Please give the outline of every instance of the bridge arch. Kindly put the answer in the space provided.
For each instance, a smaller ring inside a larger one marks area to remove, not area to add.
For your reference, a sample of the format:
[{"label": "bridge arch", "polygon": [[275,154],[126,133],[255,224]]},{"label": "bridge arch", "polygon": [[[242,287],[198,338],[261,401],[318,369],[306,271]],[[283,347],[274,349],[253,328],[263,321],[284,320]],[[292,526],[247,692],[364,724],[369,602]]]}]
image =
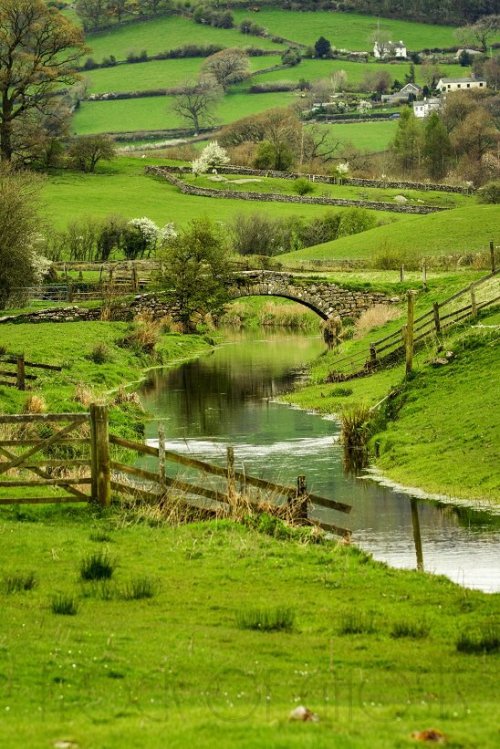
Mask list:
[{"label": "bridge arch", "polygon": [[273,284],[250,284],[248,285],[230,289],[230,299],[235,300],[241,298],[254,296],[277,297],[288,299],[296,302],[306,307],[314,312],[324,321],[329,320],[329,312],[325,304],[315,299],[304,293],[304,289],[291,287],[284,288],[280,288]]}]

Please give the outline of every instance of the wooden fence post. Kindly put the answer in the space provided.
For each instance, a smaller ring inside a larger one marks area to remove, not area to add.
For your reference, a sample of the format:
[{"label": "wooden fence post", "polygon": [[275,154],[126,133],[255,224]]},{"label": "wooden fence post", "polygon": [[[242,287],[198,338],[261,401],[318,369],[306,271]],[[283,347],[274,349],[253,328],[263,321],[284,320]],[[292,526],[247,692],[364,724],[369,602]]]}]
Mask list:
[{"label": "wooden fence post", "polygon": [[234,448],[231,446],[227,446],[227,493],[229,501],[232,502],[234,499],[236,494],[235,487],[235,467]]},{"label": "wooden fence post", "polygon": [[414,318],[415,296],[414,291],[408,291],[407,296],[407,320],[405,341],[406,345],[406,374],[412,373],[413,365],[414,339]]},{"label": "wooden fence post", "polygon": [[437,337],[439,337],[441,333],[441,326],[439,308],[439,303],[434,301],[433,306],[433,312],[435,329]]},{"label": "wooden fence post", "polygon": [[158,429],[158,443],[159,455],[158,474],[159,482],[162,487],[165,487],[166,481],[166,473],[165,450],[165,428],[163,424],[159,424]]},{"label": "wooden fence post", "polygon": [[16,368],[16,389],[23,391],[26,389],[25,384],[25,363],[24,354],[17,357]]},{"label": "wooden fence post", "polygon": [[377,363],[377,356],[376,347],[374,343],[370,344],[370,363],[372,367],[376,367]]},{"label": "wooden fence post", "polygon": [[132,266],[132,283],[133,289],[136,293],[138,289],[138,276],[137,269],[135,263],[133,263]]},{"label": "wooden fence post", "polygon": [[111,499],[111,477],[109,447],[108,410],[106,406],[100,405],[93,403],[90,407],[91,437],[91,481],[92,499],[103,506],[109,506]]},{"label": "wooden fence post", "polygon": [[471,317],[475,318],[476,316],[477,318],[477,306],[475,290],[473,283],[470,287],[471,305]]},{"label": "wooden fence post", "polygon": [[495,273],[496,269],[495,252],[494,242],[490,240],[490,247],[491,267],[492,273]]},{"label": "wooden fence post", "polygon": [[400,282],[404,282],[404,265],[401,265],[400,270]]},{"label": "wooden fence post", "polygon": [[299,475],[297,478],[297,500],[299,504],[298,511],[296,517],[300,519],[308,519],[308,501],[307,492],[306,475]]},{"label": "wooden fence post", "polygon": [[427,291],[427,266],[425,262],[423,263],[422,272],[422,282],[424,291]]}]

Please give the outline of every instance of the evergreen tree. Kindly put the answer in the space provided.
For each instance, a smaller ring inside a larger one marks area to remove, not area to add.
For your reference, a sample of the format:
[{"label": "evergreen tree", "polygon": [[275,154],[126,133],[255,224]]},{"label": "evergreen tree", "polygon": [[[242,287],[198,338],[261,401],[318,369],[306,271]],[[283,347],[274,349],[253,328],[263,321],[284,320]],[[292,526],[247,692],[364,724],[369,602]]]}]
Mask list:
[{"label": "evergreen tree", "polygon": [[401,113],[395,137],[391,147],[392,152],[396,162],[403,172],[410,172],[419,167],[420,165],[422,146],[422,135],[419,123],[409,108],[405,106]]},{"label": "evergreen tree", "polygon": [[437,112],[433,112],[428,118],[425,125],[423,153],[425,160],[428,173],[431,178],[437,180],[443,178],[447,172],[448,163],[451,152],[451,144],[447,130]]}]

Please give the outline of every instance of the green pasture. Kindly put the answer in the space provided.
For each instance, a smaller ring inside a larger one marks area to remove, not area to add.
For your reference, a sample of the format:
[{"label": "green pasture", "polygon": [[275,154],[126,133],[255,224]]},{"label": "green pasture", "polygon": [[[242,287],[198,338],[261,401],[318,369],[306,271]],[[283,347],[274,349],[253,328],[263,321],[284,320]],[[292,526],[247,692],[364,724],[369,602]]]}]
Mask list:
[{"label": "green pasture", "polygon": [[348,123],[337,122],[317,125],[318,130],[326,129],[330,132],[332,140],[337,141],[343,144],[349,144],[362,151],[373,153],[377,152],[386,151],[394,138],[397,127],[397,121],[393,120],[375,121]]},{"label": "green pasture", "polygon": [[[156,130],[185,127],[186,123],[179,119],[171,109],[172,98],[160,96],[135,99],[108,101],[82,102],[73,119],[73,129],[75,133],[81,135],[104,132],[122,132]],[[260,113],[272,107],[286,107],[295,100],[295,95],[286,92],[277,94],[258,94],[250,96],[242,93],[230,93],[224,96],[215,113],[219,124],[227,124],[244,117]]]},{"label": "green pasture", "polygon": [[453,27],[434,25],[355,14],[329,11],[307,12],[294,12],[280,9],[262,8],[258,14],[244,10],[234,11],[235,20],[239,22],[245,18],[250,18],[267,29],[271,33],[311,47],[320,36],[326,37],[336,48],[371,52],[374,47],[370,37],[378,28],[389,33],[393,41],[403,40],[409,50],[438,47],[449,47],[457,44]]},{"label": "green pasture", "polygon": [[87,42],[92,51],[88,54],[98,62],[104,57],[113,55],[119,60],[125,59],[130,51],[138,53],[145,50],[152,55],[188,44],[194,44],[202,46],[213,44],[225,47],[245,47],[254,46],[262,49],[279,50],[280,46],[267,39],[252,37],[240,33],[235,29],[221,29],[195,23],[189,19],[178,16],[168,16],[115,27],[106,31],[87,35]]},{"label": "green pasture", "polygon": [[[342,69],[347,75],[346,89],[358,88],[367,74],[376,72],[387,71],[394,80],[399,80],[402,86],[405,82],[405,74],[410,74],[410,62],[400,62],[391,64],[374,62],[366,63],[338,60],[327,60],[303,59],[299,65],[279,70],[259,74],[255,73],[252,77],[249,85],[267,82],[287,80],[297,82],[302,79],[313,82],[319,79],[326,79]],[[440,66],[445,76],[458,77],[468,75],[468,70],[458,65]],[[415,66],[416,83],[423,86],[421,66]]]},{"label": "green pasture", "polygon": [[[403,195],[411,206],[423,203],[430,205],[451,208],[474,204],[477,200],[476,196],[469,197],[461,194],[419,190],[404,190],[393,188],[361,187],[353,185],[335,185],[311,181],[309,186],[313,189],[305,197],[321,197],[382,202],[392,204],[397,196]],[[235,190],[241,192],[255,192],[296,195],[295,180],[232,174],[188,176],[183,178],[187,183],[196,186],[222,190]]]},{"label": "green pasture", "polygon": [[[97,93],[147,90],[152,89],[176,87],[187,80],[197,80],[204,58],[184,58],[119,65],[114,67],[97,69],[85,74],[88,89],[88,93]],[[270,57],[249,57],[250,71],[257,71],[281,62],[279,55]]]},{"label": "green pasture", "polygon": [[[180,226],[198,216],[205,215],[217,222],[228,223],[238,213],[250,215],[258,211],[277,218],[297,216],[309,219],[322,215],[328,208],[320,205],[302,205],[279,203],[263,203],[185,195],[164,180],[145,175],[144,168],[146,164],[162,164],[158,158],[141,159],[121,157],[108,166],[101,168],[96,174],[87,174],[65,171],[48,177],[43,188],[43,215],[47,223],[61,230],[71,221],[86,216],[102,218],[111,214],[120,214],[129,219],[146,215],[160,225],[173,221]],[[383,220],[388,220],[389,213],[375,212]],[[343,211],[342,207],[333,210]]]},{"label": "green pasture", "polygon": [[320,259],[324,260],[373,259],[380,256],[399,257],[403,263],[405,257],[412,259],[416,256],[453,254],[475,252],[488,249],[489,240],[494,239],[498,242],[499,228],[499,214],[498,207],[493,205],[469,205],[469,206],[422,216],[404,216],[399,221],[372,229],[365,232],[280,256],[281,262]]}]

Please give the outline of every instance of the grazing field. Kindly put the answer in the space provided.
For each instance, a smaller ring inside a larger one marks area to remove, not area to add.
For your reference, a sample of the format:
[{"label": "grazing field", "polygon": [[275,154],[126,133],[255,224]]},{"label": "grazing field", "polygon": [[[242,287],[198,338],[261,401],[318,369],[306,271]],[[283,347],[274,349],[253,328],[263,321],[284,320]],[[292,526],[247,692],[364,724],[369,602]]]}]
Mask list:
[{"label": "grazing field", "polygon": [[324,128],[328,130],[331,134],[332,139],[336,140],[343,144],[349,144],[362,151],[373,153],[386,151],[394,138],[397,127],[397,121],[393,120],[385,120],[383,121],[368,121],[356,123],[346,123],[338,122],[319,125],[320,130]]},{"label": "grazing field", "polygon": [[98,62],[104,57],[113,55],[119,60],[124,60],[131,51],[138,53],[145,50],[150,56],[188,44],[204,46],[214,44],[224,47],[247,47],[251,46],[269,50],[279,50],[283,47],[274,43],[269,39],[253,37],[242,34],[235,29],[221,29],[195,23],[189,19],[178,16],[169,16],[115,27],[106,31],[87,35],[87,43],[91,50],[89,54]]},{"label": "grazing field", "polygon": [[328,260],[363,259],[372,260],[378,256],[406,256],[410,259],[416,256],[435,255],[475,252],[487,249],[489,241],[498,236],[498,207],[493,205],[489,206],[471,205],[466,207],[424,216],[406,216],[397,222],[369,230],[360,234],[343,238],[280,256],[280,260],[284,263],[315,259]]},{"label": "grazing field", "polygon": [[278,35],[302,44],[312,46],[320,36],[326,37],[334,47],[360,51],[372,51],[373,45],[371,35],[380,27],[380,31],[387,31],[393,41],[403,40],[409,50],[438,47],[449,47],[457,44],[453,27],[425,24],[356,14],[329,11],[307,12],[294,12],[277,9],[264,8],[256,15],[245,10],[234,11],[234,15],[237,22],[249,17],[274,35]]},{"label": "grazing field", "polygon": [[[179,118],[172,110],[172,98],[159,96],[135,99],[108,101],[82,102],[73,119],[73,131],[80,135],[105,132],[126,132],[169,129],[186,127],[190,125]],[[290,93],[245,95],[241,93],[229,93],[222,100],[214,112],[219,124],[228,124],[240,118],[259,113],[274,107],[286,107],[295,100],[295,95]]]},{"label": "grazing field", "polygon": [[[498,607],[497,597],[461,588],[442,577],[392,569],[375,562],[357,548],[331,542],[316,545],[291,537],[267,516],[255,521],[259,531],[227,521],[202,522],[176,527],[141,520],[137,512],[116,508],[102,514],[82,507],[1,511],[0,528],[5,563],[2,575],[0,637],[10,645],[0,650],[0,662],[5,677],[0,694],[3,748],[62,746],[157,749],[166,745],[181,748],[193,745],[200,749],[327,748],[332,747],[386,749],[413,745],[411,733],[433,727],[446,735],[451,746],[494,749],[496,743],[498,652],[459,652],[456,644],[494,636]],[[81,563],[94,558],[106,560],[112,579],[93,582],[81,581]],[[319,723],[289,722],[289,713],[301,703],[319,715]],[[55,599],[73,604],[64,617],[54,605]],[[31,586],[23,591],[15,588],[26,580]]]},{"label": "grazing field", "polygon": [[[303,79],[313,82],[319,79],[328,78],[336,72],[342,70],[347,74],[347,80],[346,89],[351,90],[360,86],[366,74],[383,71],[387,71],[393,79],[398,80],[403,86],[405,81],[405,75],[410,73],[410,62],[389,64],[373,62],[369,63],[362,63],[345,60],[326,60],[304,59],[299,65],[289,68],[258,74],[254,74],[250,80],[250,85],[273,81],[289,80],[295,82]],[[468,70],[458,65],[439,66],[445,76],[460,77],[468,74]],[[415,66],[416,84],[423,86],[422,71],[422,66]]]},{"label": "grazing field", "polygon": [[[120,214],[129,219],[145,215],[161,225],[173,221],[180,226],[199,215],[206,215],[217,222],[229,222],[237,214],[251,215],[258,211],[270,216],[285,218],[289,216],[312,218],[322,215],[327,210],[344,211],[319,205],[303,205],[272,203],[249,203],[239,200],[217,199],[185,195],[164,180],[144,175],[144,165],[162,163],[157,159],[138,159],[120,157],[107,168],[103,168],[95,174],[85,174],[67,171],[48,177],[43,188],[43,215],[48,223],[59,229],[64,228],[69,221],[85,216],[104,217],[110,214]],[[382,220],[393,220],[395,216],[382,212],[373,212]]]},{"label": "grazing field", "polygon": [[[183,58],[130,64],[94,70],[84,75],[88,89],[88,93],[97,93],[148,90],[162,88],[170,88],[180,85],[186,80],[197,79],[204,60],[203,58]],[[281,62],[279,55],[268,57],[250,57],[249,62],[251,71],[256,71]]]}]

